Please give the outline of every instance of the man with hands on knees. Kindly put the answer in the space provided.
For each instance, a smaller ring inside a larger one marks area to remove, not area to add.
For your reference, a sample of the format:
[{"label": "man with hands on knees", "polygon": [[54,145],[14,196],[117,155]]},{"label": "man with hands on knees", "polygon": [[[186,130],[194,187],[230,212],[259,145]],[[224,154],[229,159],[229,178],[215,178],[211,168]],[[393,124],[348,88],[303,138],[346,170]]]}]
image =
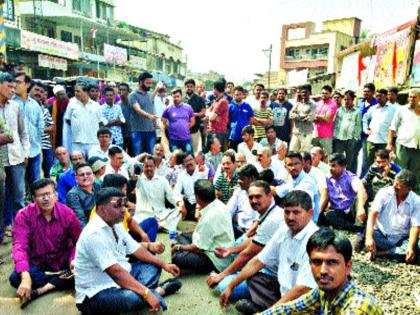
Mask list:
[{"label": "man with hands on knees", "polygon": [[35,202],[22,209],[17,213],[14,225],[12,255],[16,266],[9,279],[11,285],[17,289],[16,295],[21,301],[21,308],[25,307],[32,301],[42,295],[53,290],[70,288],[74,286],[73,276],[75,247],[81,231],[80,224],[73,210],[58,202],[54,181],[47,179],[39,179],[32,184],[32,195]]},{"label": "man with hands on knees", "polygon": [[[176,279],[167,280],[158,286],[158,283],[162,269],[175,276],[180,275],[180,270],[176,265],[166,263],[150,253],[145,248],[135,241],[131,237],[120,223],[124,220],[126,199],[125,194],[115,188],[101,188],[96,197],[96,214],[89,222],[84,229],[77,244],[75,261],[76,305],[83,314],[117,314],[139,310],[148,306],[152,312],[156,312],[167,307],[162,298],[178,291],[182,285],[180,281]],[[128,254],[135,258],[134,263],[129,263]]]}]

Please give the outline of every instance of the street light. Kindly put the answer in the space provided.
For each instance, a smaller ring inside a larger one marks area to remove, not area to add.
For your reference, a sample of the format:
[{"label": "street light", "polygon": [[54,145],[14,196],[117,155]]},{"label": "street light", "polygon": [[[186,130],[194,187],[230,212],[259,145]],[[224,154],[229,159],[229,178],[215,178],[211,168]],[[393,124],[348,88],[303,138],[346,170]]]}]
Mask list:
[{"label": "street light", "polygon": [[262,50],[266,56],[267,56],[269,60],[268,81],[268,85],[267,89],[270,90],[271,72],[271,63],[272,49],[272,45],[271,43],[268,49],[264,49]]}]

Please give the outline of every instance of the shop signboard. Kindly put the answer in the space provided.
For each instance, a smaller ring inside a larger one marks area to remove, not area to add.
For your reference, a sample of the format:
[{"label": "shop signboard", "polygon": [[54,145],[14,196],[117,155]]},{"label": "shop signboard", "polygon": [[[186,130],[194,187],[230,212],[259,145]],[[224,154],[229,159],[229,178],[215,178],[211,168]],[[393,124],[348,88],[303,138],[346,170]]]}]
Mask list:
[{"label": "shop signboard", "polygon": [[52,55],[69,59],[74,60],[79,60],[79,49],[77,44],[65,42],[37,34],[22,30],[21,33],[21,47],[31,51],[40,52],[45,54]]},{"label": "shop signboard", "polygon": [[47,55],[39,54],[38,57],[38,64],[40,67],[44,67],[54,69],[60,70],[67,71],[67,60],[65,59]]},{"label": "shop signboard", "polygon": [[146,58],[138,57],[140,56],[130,55],[129,65],[134,68],[142,69],[146,69],[147,65],[146,64]]},{"label": "shop signboard", "polygon": [[107,44],[104,44],[104,54],[105,62],[113,64],[122,65],[128,64],[127,63],[128,59],[127,54],[127,49]]}]

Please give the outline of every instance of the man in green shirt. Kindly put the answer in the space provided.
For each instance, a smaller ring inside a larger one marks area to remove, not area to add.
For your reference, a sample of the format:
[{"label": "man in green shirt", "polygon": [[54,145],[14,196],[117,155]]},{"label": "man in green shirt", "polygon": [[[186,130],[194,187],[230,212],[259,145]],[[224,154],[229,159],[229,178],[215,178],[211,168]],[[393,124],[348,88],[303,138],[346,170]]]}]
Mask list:
[{"label": "man in green shirt", "polygon": [[55,181],[58,182],[59,176],[66,171],[71,168],[73,168],[73,165],[70,159],[69,160],[69,155],[67,149],[61,146],[56,148],[55,153],[55,154],[57,161],[52,167],[50,170],[50,178]]},{"label": "man in green shirt", "polygon": [[202,273],[207,274],[212,271],[222,272],[232,262],[232,258],[220,258],[215,255],[215,250],[221,247],[225,248],[232,247],[234,243],[234,236],[231,217],[226,205],[215,197],[215,187],[207,180],[203,179],[195,182],[194,187],[194,191],[197,204],[200,210],[200,219],[192,235],[183,233],[176,237],[178,244],[172,247],[172,262],[178,266],[181,270],[192,270],[198,273]]}]

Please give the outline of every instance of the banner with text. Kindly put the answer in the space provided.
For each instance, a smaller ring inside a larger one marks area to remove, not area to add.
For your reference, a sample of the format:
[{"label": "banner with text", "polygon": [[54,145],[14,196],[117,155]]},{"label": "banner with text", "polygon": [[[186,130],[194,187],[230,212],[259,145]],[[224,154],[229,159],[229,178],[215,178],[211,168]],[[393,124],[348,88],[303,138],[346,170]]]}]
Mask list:
[{"label": "banner with text", "polygon": [[60,58],[46,55],[39,54],[38,57],[38,63],[40,67],[44,67],[54,69],[60,70],[67,71],[67,60],[65,59]]},{"label": "banner with text", "polygon": [[106,62],[119,65],[123,65],[127,64],[128,57],[127,56],[127,49],[107,44],[104,44],[104,57]]}]

